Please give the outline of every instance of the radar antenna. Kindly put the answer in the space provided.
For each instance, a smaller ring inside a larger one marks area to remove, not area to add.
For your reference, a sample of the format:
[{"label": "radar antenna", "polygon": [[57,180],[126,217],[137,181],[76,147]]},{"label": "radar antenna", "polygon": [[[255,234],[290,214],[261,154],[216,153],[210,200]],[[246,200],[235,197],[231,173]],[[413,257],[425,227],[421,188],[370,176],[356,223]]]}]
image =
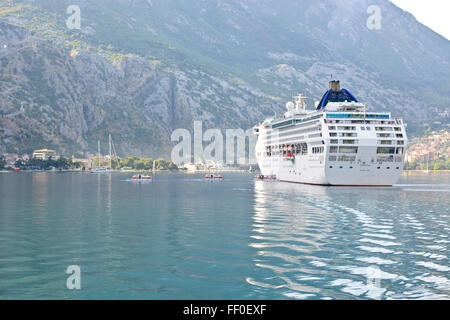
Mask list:
[{"label": "radar antenna", "polygon": [[294,106],[295,104],[295,109],[297,112],[301,112],[306,113],[306,109],[307,105],[305,101],[305,99],[307,99],[309,98],[304,96],[300,93],[294,96],[293,95]]}]

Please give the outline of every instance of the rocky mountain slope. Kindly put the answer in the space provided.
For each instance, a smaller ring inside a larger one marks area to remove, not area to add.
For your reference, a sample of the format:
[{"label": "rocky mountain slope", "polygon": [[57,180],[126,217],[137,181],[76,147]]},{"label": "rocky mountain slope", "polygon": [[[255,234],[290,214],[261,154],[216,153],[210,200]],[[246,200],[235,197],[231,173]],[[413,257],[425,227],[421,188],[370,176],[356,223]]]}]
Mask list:
[{"label": "rocky mountain slope", "polygon": [[[371,108],[391,111],[407,120],[411,134],[423,130],[423,124],[442,120],[438,114],[449,107],[450,42],[419,23],[410,15],[387,1],[345,0],[252,1],[248,0],[139,0],[53,1],[47,0],[11,1],[0,4],[0,152],[28,152],[35,147],[46,146],[55,148],[63,153],[81,155],[95,152],[97,138],[106,143],[108,133],[112,134],[120,154],[131,153],[144,156],[168,155],[171,149],[170,134],[176,128],[192,128],[194,120],[204,120],[204,127],[235,128],[247,129],[267,116],[283,110],[285,100],[299,90],[310,97],[310,107],[324,92],[331,74],[362,101],[366,101]],[[81,30],[66,28],[68,5],[78,5],[81,10]],[[381,29],[370,30],[367,26],[367,8],[374,3],[381,9]]]}]

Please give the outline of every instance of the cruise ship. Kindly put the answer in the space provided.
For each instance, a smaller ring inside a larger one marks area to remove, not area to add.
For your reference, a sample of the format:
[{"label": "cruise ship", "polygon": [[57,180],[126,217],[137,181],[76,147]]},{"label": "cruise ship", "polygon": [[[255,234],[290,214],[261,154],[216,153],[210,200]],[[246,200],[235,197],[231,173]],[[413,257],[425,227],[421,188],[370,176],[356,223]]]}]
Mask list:
[{"label": "cruise ship", "polygon": [[307,110],[305,100],[301,94],[294,97],[292,101],[286,103],[287,112],[282,115],[269,118],[253,128],[257,138],[255,155],[263,177],[275,177],[281,181],[309,184],[345,186],[391,186],[397,182],[402,173],[407,142],[405,126],[401,118],[393,118],[389,112],[369,112],[366,105],[358,101],[348,90],[341,88],[339,80],[331,80],[329,84],[329,89],[316,104],[315,110]]}]

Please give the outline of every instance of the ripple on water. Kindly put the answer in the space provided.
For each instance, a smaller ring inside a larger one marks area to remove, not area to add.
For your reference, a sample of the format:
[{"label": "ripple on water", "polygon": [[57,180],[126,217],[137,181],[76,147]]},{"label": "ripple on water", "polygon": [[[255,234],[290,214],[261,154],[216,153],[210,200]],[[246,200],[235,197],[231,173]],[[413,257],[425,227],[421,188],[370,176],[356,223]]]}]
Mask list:
[{"label": "ripple on water", "polygon": [[[392,203],[379,191],[369,191],[356,197],[357,201],[350,205],[349,198],[355,198],[345,194],[349,189],[344,188],[341,196],[327,194],[330,189],[301,186],[280,187],[273,184],[263,191],[267,196],[256,196],[256,211],[253,241],[250,246],[265,251],[259,253],[259,261],[256,266],[271,271],[272,279],[283,279],[288,284],[276,285],[273,289],[288,297],[297,297],[290,291],[286,292],[287,288],[298,291],[298,297],[311,298],[326,298],[330,296],[344,298],[354,297],[398,299],[404,297],[414,298],[433,297],[448,297],[448,292],[435,292],[448,289],[448,267],[441,262],[449,260],[443,252],[448,240],[448,235],[441,230],[434,228],[433,218],[440,217],[438,225],[445,227],[444,219],[448,222],[448,214],[442,220],[442,213],[432,210],[423,215],[423,205],[420,201],[409,208],[407,212],[403,211],[404,203],[398,201],[398,196],[392,195]],[[423,256],[432,261],[411,261],[410,255]],[[261,286],[266,282],[262,279],[252,278],[253,283]],[[277,257],[290,265],[283,267],[273,258]],[[426,271],[440,274],[434,278],[424,275]],[[402,193],[405,189],[385,189],[393,193]],[[264,200],[264,207],[258,205],[258,199]],[[278,254],[281,249],[289,249],[282,255]],[[423,290],[425,279],[430,287]],[[417,241],[434,241],[425,245]],[[312,228],[316,231],[318,236],[313,237]],[[380,199],[372,197],[380,193]],[[426,230],[427,236],[419,235]],[[319,292],[310,288],[320,288]],[[315,267],[308,269],[307,264]],[[411,267],[411,263],[415,263],[416,267]],[[276,221],[270,217],[277,217]]]}]

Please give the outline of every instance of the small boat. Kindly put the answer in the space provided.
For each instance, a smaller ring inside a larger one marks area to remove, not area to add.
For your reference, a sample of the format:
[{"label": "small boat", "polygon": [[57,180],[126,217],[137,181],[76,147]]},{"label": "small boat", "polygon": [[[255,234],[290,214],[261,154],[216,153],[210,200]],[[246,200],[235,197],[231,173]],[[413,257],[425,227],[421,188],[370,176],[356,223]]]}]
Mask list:
[{"label": "small boat", "polygon": [[139,174],[132,176],[131,180],[132,179],[134,181],[143,181],[143,180],[147,181],[152,180],[152,176],[146,175]]},{"label": "small boat", "polygon": [[105,168],[100,167],[98,168],[93,169],[89,172],[94,173],[108,173],[111,171]]},{"label": "small boat", "polygon": [[255,179],[260,180],[277,180],[277,177],[274,175],[265,176],[261,174],[260,174],[256,176],[255,175]]},{"label": "small boat", "polygon": [[224,178],[225,177],[220,175],[216,175],[210,174],[212,175],[205,175],[203,178],[206,180],[223,180]]}]

